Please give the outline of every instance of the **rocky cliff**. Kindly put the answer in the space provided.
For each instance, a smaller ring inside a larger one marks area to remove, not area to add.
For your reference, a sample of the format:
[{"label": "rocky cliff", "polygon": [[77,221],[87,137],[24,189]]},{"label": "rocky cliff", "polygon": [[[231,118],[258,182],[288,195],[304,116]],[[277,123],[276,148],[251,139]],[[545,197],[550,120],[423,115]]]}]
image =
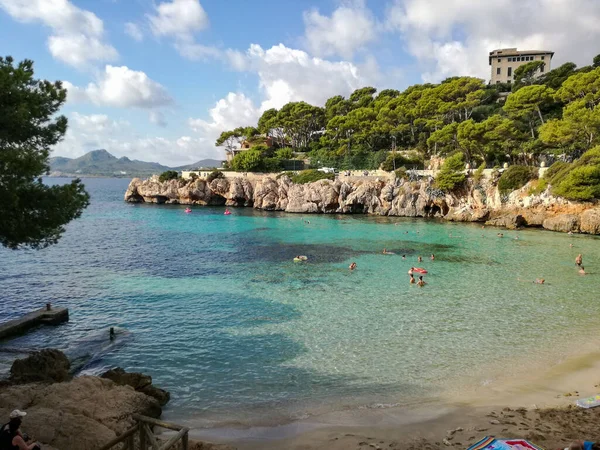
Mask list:
[{"label": "rocky cliff", "polygon": [[285,175],[277,177],[244,177],[216,179],[210,182],[203,180],[188,181],[172,180],[160,183],[157,176],[144,180],[136,178],[132,180],[125,195],[125,201],[138,202],[195,205],[251,206],[257,209],[283,211],[293,213],[322,213],[339,214],[358,213],[390,216],[439,218],[451,221],[484,222],[491,225],[515,228],[526,226],[539,227],[555,231],[600,234],[600,206],[596,203],[579,203],[552,196],[548,189],[540,194],[530,194],[531,186],[527,185],[507,195],[501,195],[494,181],[486,179],[479,183],[469,180],[464,189],[451,193],[444,193],[435,189],[432,178],[423,178],[417,181],[394,178],[362,178],[339,179],[335,181],[323,180],[306,184],[295,184]]}]

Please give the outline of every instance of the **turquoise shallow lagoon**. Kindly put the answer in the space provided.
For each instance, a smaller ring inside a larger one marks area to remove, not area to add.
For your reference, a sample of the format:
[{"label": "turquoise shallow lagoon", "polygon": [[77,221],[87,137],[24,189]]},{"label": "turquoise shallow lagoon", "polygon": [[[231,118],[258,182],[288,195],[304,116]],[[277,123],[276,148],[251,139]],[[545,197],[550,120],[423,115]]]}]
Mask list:
[{"label": "turquoise shallow lagoon", "polygon": [[[151,374],[156,383],[173,394],[164,416],[171,419],[191,418],[199,425],[278,423],[329,410],[429,402],[477,386],[495,383],[500,375],[518,377],[530,367],[550,367],[598,335],[596,327],[600,309],[600,239],[588,236],[572,236],[536,230],[508,231],[474,225],[409,219],[356,216],[304,216],[233,208],[233,215],[224,217],[222,208],[196,208],[188,215],[181,206],[131,205],[121,201],[129,180],[87,179],[93,202],[81,219],[71,224],[59,245],[37,252],[0,250],[0,322],[40,306],[48,301],[71,308],[71,321],[62,327],[41,329],[3,345],[37,348],[53,346],[68,350],[87,348],[101,350],[85,369],[92,374],[113,365]],[[407,271],[412,265],[429,269],[424,289],[409,285]],[[105,332],[110,325],[125,330],[114,347],[105,345]],[[577,253],[583,253],[588,276],[579,276],[573,262]],[[305,263],[293,263],[293,257],[302,254],[310,259]],[[534,285],[533,279],[545,277],[547,285]],[[353,260],[359,267],[352,273],[347,268]],[[397,255],[382,255],[383,247]]]}]

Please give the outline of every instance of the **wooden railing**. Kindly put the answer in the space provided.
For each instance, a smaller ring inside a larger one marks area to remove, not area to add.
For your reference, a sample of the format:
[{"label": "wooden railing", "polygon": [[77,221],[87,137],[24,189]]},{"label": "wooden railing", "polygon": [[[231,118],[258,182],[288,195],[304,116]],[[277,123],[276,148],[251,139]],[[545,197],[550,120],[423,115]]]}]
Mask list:
[{"label": "wooden railing", "polygon": [[[188,450],[188,436],[189,428],[140,415],[134,413],[133,417],[137,422],[137,424],[99,449],[100,450],[111,450],[120,444],[119,450],[166,450],[175,449]],[[157,427],[169,429],[178,432],[164,441],[159,441],[154,434],[152,427]]]}]

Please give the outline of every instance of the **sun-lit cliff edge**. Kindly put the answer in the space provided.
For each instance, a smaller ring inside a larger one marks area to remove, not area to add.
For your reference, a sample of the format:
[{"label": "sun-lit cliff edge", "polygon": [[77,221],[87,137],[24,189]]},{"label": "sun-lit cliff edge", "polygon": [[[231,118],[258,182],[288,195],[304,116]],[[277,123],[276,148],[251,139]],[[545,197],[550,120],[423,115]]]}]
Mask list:
[{"label": "sun-lit cliff edge", "polygon": [[130,183],[124,197],[126,202],[167,204],[246,206],[269,211],[283,211],[292,213],[369,214],[385,216],[437,218],[452,221],[478,222],[510,228],[527,227],[540,227],[555,231],[600,234],[600,204],[588,202],[575,202],[551,195],[548,189],[541,193],[532,194],[530,184],[503,196],[493,181],[485,179],[477,183],[470,179],[463,188],[451,193],[445,193],[435,188],[433,180],[429,178],[413,181],[391,177],[354,177],[300,184],[293,183],[287,175],[275,176],[260,176],[213,179],[210,183],[201,179],[193,180],[172,180],[160,182],[157,175],[145,180],[134,178]]}]

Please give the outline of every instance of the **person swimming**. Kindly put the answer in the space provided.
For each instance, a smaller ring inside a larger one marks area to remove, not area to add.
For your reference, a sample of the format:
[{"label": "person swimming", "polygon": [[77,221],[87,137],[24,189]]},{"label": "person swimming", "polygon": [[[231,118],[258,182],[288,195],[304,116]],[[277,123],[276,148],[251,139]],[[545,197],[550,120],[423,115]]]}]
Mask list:
[{"label": "person swimming", "polygon": [[537,284],[543,284],[545,283],[545,279],[543,278],[539,278],[537,279],[532,283]]},{"label": "person swimming", "polygon": [[580,266],[580,268],[578,272],[581,275],[586,275],[586,273],[583,266]]},{"label": "person swimming", "polygon": [[349,267],[349,270],[353,271],[357,266],[358,265],[354,262],[352,262]]},{"label": "person swimming", "polygon": [[410,275],[413,275],[414,267],[411,267],[408,271],[409,276]]},{"label": "person swimming", "polygon": [[425,285],[427,283],[423,280],[423,276],[419,276],[419,281],[417,283],[418,286],[421,287]]},{"label": "person swimming", "polygon": [[402,259],[405,260],[406,259],[406,255],[402,255]]},{"label": "person swimming", "polygon": [[422,257],[420,256],[418,256],[418,262],[422,262]]},{"label": "person swimming", "polygon": [[415,284],[416,282],[416,281],[413,274],[410,274],[410,284]]},{"label": "person swimming", "polygon": [[497,237],[503,238],[502,237],[504,236],[503,233],[497,233]]},{"label": "person swimming", "polygon": [[434,253],[433,255],[432,253],[430,258],[432,261],[436,259],[435,258]]},{"label": "person swimming", "polygon": [[575,262],[577,266],[581,266],[582,264],[582,254],[580,254],[575,258]]}]

